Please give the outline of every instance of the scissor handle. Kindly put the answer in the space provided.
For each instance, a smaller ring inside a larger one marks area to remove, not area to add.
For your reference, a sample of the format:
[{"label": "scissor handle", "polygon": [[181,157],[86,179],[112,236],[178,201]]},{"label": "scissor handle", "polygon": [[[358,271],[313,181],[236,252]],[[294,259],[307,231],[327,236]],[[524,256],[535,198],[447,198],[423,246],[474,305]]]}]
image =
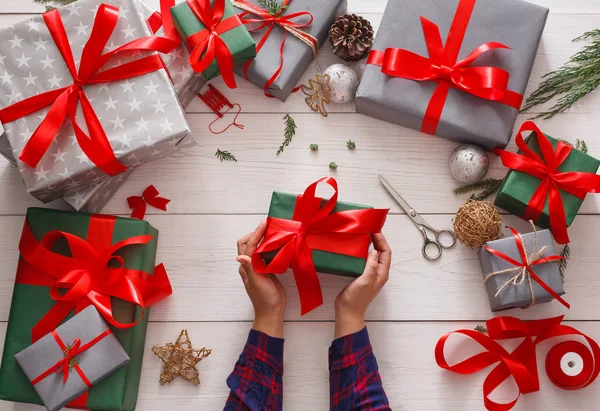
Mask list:
[{"label": "scissor handle", "polygon": [[[436,241],[432,241],[428,238],[425,238],[422,249],[422,253],[425,258],[429,260],[436,260],[441,257],[442,251],[442,245]],[[437,249],[437,254],[433,255],[428,254],[428,247],[432,249],[432,247]]]},{"label": "scissor handle", "polygon": [[[435,232],[435,241],[441,248],[446,249],[450,248],[454,246],[456,242],[456,237],[454,232],[450,230],[446,229],[441,229],[443,230],[434,230]],[[440,236],[443,234],[449,235],[452,239],[452,241],[450,244],[446,244],[440,240]]]}]

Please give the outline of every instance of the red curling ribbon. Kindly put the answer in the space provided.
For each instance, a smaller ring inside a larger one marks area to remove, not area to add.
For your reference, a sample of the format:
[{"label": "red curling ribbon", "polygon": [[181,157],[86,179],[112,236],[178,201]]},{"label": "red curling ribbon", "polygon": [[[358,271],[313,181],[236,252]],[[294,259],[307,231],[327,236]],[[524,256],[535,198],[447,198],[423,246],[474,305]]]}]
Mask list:
[{"label": "red curling ribbon", "polygon": [[[332,213],[338,198],[338,188],[336,180],[332,177],[324,177],[309,186],[302,196],[298,196],[292,220],[268,217],[264,239],[252,256],[252,263],[255,270],[262,274],[272,273],[283,274],[291,265],[298,290],[301,306],[301,315],[308,313],[323,303],[323,299],[320,284],[312,258],[312,250],[318,250],[367,259],[369,246],[371,242],[371,234],[380,232],[385,222],[389,209],[371,209],[351,210]],[[315,196],[316,188],[319,183],[326,183],[334,189],[334,195],[321,206],[322,199]],[[277,254],[269,264],[264,263],[262,253],[278,250]]]},{"label": "red curling ribbon", "polygon": [[[583,200],[587,193],[600,193],[600,176],[592,173],[582,172],[562,172],[558,169],[572,151],[572,147],[559,140],[555,149],[541,130],[531,121],[525,121],[517,133],[515,141],[522,154],[514,153],[505,150],[493,149],[492,152],[500,156],[503,165],[513,170],[532,175],[541,181],[528,203],[522,217],[527,220],[537,221],[544,211],[546,201],[548,201],[548,211],[550,223],[550,228],[556,241],[560,244],[566,244],[570,241],[568,236],[566,216],[561,196],[560,190],[571,194]],[[536,133],[541,153],[541,157],[528,147],[521,134],[525,131],[531,131]]]},{"label": "red curling ribbon", "polygon": [[140,220],[144,219],[147,204],[164,211],[167,210],[166,206],[170,201],[169,199],[157,196],[160,195],[158,191],[152,184],[146,188],[141,196],[131,196],[127,198],[129,208],[134,210],[133,211],[130,218],[140,219]]},{"label": "red curling ribbon", "polygon": [[[234,0],[233,5],[244,10],[240,15],[244,24],[250,24],[259,23],[258,26],[249,29],[249,32],[255,32],[267,28],[257,45],[256,50],[258,54],[276,25],[284,29],[283,36],[279,51],[280,59],[280,64],[272,76],[268,79],[263,88],[264,92],[267,97],[274,97],[266,91],[276,80],[280,74],[283,68],[284,62],[283,52],[286,40],[287,32],[289,32],[309,46],[313,52],[313,56],[316,56],[319,47],[317,39],[311,35],[300,30],[307,27],[313,22],[313,15],[309,12],[305,11],[282,15],[291,0],[283,0],[279,11],[274,15],[267,10],[256,5],[252,4],[245,0]],[[308,21],[304,23],[297,23],[292,20],[308,15]],[[244,74],[247,80],[249,78],[247,72],[252,61],[248,61],[244,66]],[[254,15],[254,18],[245,18],[250,14]],[[299,86],[293,90],[293,92],[299,90]]]},{"label": "red curling ribbon", "polygon": [[[114,254],[126,246],[147,244],[154,238],[148,235],[134,236],[112,244],[112,238],[116,216],[92,215],[90,219],[86,240],[70,233],[56,230],[48,233],[38,242],[26,221],[19,246],[20,256],[15,283],[50,287],[50,295],[56,302],[32,329],[32,342],[36,341],[56,328],[74,309],[76,314],[92,304],[110,325],[120,329],[130,328],[136,325],[143,316],[146,308],[170,295],[172,290],[165,268],[162,264],[155,267],[153,275],[140,270],[125,268],[123,257]],[[111,296],[134,304],[142,309],[141,317],[129,323],[118,323],[113,315]],[[60,239],[66,240],[71,252],[71,257],[52,252],[52,246]]]},{"label": "red curling ribbon", "polygon": [[485,250],[517,267],[525,268],[531,277],[535,281],[554,298],[562,304],[568,309],[570,309],[570,305],[563,299],[533,271],[532,266],[565,259],[563,257],[556,255],[544,257],[528,263],[528,257],[521,237],[515,229],[507,226],[507,227],[512,233],[521,258],[521,262],[514,259],[499,251],[484,245],[483,247]]},{"label": "red curling ribbon", "polygon": [[[48,113],[26,144],[19,157],[23,162],[32,167],[37,165],[48,149],[52,141],[67,117],[71,120],[76,138],[82,150],[95,165],[109,175],[114,175],[125,171],[126,167],[117,160],[104,130],[92,106],[83,89],[85,85],[111,82],[143,75],[163,68],[163,63],[158,55],[149,56],[99,72],[111,57],[121,53],[137,50],[147,50],[168,53],[174,48],[174,43],[168,39],[153,37],[145,37],[134,40],[112,51],[102,54],[104,49],[116,26],[119,14],[118,8],[102,3],[97,12],[91,34],[82,53],[79,70],[77,70],[69,41],[61,17],[57,10],[53,10],[43,15],[45,23],[73,78],[73,82],[70,86],[48,91],[26,99],[0,110],[0,122],[7,123],[17,120],[51,105]],[[80,101],[84,117],[89,133],[89,137],[76,121],[76,109]]]},{"label": "red curling ribbon", "polygon": [[[81,345],[81,340],[77,338],[73,343],[70,348],[64,343],[56,331],[55,329],[51,333],[57,343],[65,355],[64,357],[32,381],[32,385],[35,385],[53,373],[63,373],[63,384],[67,382],[69,376],[70,366],[70,361],[95,345],[104,338],[112,333],[112,329],[107,329],[89,342],[87,344]],[[78,364],[74,364],[72,368],[76,371],[88,388],[93,386],[81,369]]]},{"label": "red curling ribbon", "polygon": [[480,56],[492,50],[511,48],[501,43],[495,42],[485,43],[476,48],[463,60],[457,61],[460,50],[476,0],[460,0],[444,46],[438,26],[424,17],[420,17],[429,58],[417,54],[408,50],[388,47],[385,51],[373,50],[369,53],[367,63],[381,67],[383,73],[389,76],[398,77],[415,81],[435,81],[437,85],[426,110],[420,131],[430,134],[435,134],[441,117],[450,88],[466,92],[481,98],[519,109],[522,103],[523,95],[507,89],[510,75],[507,71],[496,67],[482,66],[471,67],[472,63]]},{"label": "red curling ribbon", "polygon": [[[586,356],[588,363],[584,368],[591,366],[592,370],[585,381],[582,380],[576,389],[583,388],[591,384],[598,376],[600,369],[598,362],[600,355],[600,348],[594,340],[572,327],[560,324],[564,316],[554,318],[525,322],[513,317],[497,317],[487,321],[488,335],[474,330],[459,330],[444,335],[438,342],[435,348],[435,356],[437,364],[442,368],[460,374],[472,374],[482,370],[492,365],[497,364],[484,380],[483,389],[484,405],[488,411],[508,411],[516,405],[520,395],[538,391],[540,388],[536,356],[536,348],[538,344],[555,337],[578,336],[584,337],[591,349],[583,348],[589,352]],[[444,348],[449,337],[454,334],[465,335],[480,344],[486,350],[454,365],[449,365],[445,357]],[[513,378],[519,390],[517,397],[508,403],[498,403],[489,399],[489,395],[509,377]],[[510,353],[496,341],[518,338],[524,339],[515,350]],[[559,388],[566,388],[558,384]]]},{"label": "red curling ribbon", "polygon": [[224,81],[227,86],[231,88],[237,87],[233,71],[234,65],[234,58],[229,48],[220,35],[242,24],[240,17],[236,14],[224,19],[225,0],[215,0],[211,9],[210,0],[186,0],[188,5],[193,13],[202,23],[206,28],[188,37],[186,41],[186,45],[190,51],[189,63],[196,73],[200,73],[206,70],[215,58]]}]

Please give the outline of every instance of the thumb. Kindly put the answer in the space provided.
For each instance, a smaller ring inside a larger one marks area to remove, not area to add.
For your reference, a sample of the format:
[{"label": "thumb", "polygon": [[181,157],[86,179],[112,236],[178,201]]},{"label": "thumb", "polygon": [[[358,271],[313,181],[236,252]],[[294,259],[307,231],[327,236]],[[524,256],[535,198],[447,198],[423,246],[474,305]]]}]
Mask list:
[{"label": "thumb", "polygon": [[377,271],[379,252],[376,250],[372,250],[369,254],[367,258],[366,265],[362,276],[370,282],[375,280]]},{"label": "thumb", "polygon": [[251,280],[254,278],[255,274],[254,268],[253,268],[251,259],[249,256],[245,255],[240,255],[236,257],[237,262],[244,268],[247,274],[249,279]]}]

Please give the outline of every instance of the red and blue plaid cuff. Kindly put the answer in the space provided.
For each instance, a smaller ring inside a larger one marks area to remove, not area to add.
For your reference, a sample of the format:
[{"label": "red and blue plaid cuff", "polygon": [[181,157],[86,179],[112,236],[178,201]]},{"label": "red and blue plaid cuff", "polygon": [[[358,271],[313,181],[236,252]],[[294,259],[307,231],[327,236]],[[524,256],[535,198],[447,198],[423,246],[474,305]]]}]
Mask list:
[{"label": "red and blue plaid cuff", "polygon": [[333,341],[329,351],[329,367],[331,372],[356,365],[372,354],[372,348],[366,326],[360,331],[356,333],[341,337]]},{"label": "red and blue plaid cuff", "polygon": [[243,352],[263,362],[271,367],[276,372],[281,375],[283,375],[283,355],[284,339],[268,336],[267,334],[251,329]]}]

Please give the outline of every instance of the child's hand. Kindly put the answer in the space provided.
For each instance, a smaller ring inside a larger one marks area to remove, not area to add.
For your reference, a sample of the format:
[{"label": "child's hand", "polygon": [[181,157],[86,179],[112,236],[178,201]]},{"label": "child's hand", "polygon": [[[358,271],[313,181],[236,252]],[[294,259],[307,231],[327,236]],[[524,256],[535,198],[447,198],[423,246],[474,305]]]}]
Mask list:
[{"label": "child's hand", "polygon": [[286,305],[286,293],[284,288],[274,274],[263,275],[256,273],[252,266],[251,257],[264,235],[266,226],[266,222],[262,221],[254,232],[248,234],[243,237],[237,242],[238,254],[237,260],[240,264],[239,272],[245,286],[247,293],[251,300],[254,307],[255,315],[253,329],[264,333],[270,336],[281,338],[283,337],[283,317]]},{"label": "child's hand", "polygon": [[357,278],[347,285],[337,297],[335,303],[336,318],[335,329],[335,338],[337,338],[360,331],[365,325],[364,320],[366,311],[369,305],[378,294],[388,280],[391,263],[391,249],[382,233],[372,235],[374,250],[369,254],[364,272],[361,276]]}]

